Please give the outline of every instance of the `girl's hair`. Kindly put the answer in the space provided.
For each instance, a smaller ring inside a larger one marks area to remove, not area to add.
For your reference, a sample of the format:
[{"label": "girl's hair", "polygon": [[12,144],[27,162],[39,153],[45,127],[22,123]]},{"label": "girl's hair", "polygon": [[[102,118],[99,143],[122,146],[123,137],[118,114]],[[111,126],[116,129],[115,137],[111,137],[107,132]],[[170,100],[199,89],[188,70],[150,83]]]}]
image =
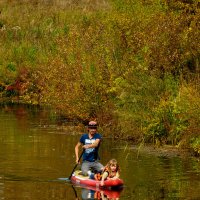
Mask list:
[{"label": "girl's hair", "polygon": [[110,174],[111,172],[111,166],[114,165],[116,166],[116,172],[120,173],[120,168],[118,163],[116,159],[112,159],[107,163],[106,167],[108,170]]}]

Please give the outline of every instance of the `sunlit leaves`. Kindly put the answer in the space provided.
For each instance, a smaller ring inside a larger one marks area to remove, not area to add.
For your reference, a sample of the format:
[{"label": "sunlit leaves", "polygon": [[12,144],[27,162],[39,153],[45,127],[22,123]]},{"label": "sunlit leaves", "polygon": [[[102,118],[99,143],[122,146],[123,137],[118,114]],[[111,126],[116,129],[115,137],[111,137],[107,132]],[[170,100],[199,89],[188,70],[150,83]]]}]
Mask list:
[{"label": "sunlit leaves", "polygon": [[31,3],[26,5],[21,15],[21,4],[17,4],[13,7],[5,6],[2,12],[0,22],[0,37],[1,47],[0,51],[1,59],[0,63],[1,83],[3,89],[15,87],[16,95],[25,103],[49,105],[59,110],[64,115],[81,119],[97,118],[103,124],[114,124],[113,129],[120,130],[121,136],[135,137],[137,131],[140,139],[144,136],[142,130],[145,130],[145,136],[160,139],[160,135],[165,135],[168,141],[176,143],[185,137],[186,127],[189,133],[199,121],[199,113],[196,108],[199,104],[199,65],[200,33],[199,23],[200,19],[199,4],[195,1],[181,1],[149,0],[145,1],[127,0],[96,1],[86,5],[81,1],[69,4],[65,1],[61,10],[59,5],[45,7],[42,3],[37,9]]}]

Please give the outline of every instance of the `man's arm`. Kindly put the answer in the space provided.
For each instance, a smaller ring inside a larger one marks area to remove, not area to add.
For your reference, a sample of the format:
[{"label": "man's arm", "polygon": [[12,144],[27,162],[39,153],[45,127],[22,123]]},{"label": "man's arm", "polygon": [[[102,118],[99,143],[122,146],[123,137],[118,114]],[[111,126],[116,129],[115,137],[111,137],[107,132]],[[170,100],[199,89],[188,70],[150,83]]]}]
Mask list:
[{"label": "man's arm", "polygon": [[79,155],[79,147],[82,145],[80,144],[82,143],[78,142],[75,147],[75,150],[76,162],[78,165]]},{"label": "man's arm", "polygon": [[84,150],[85,149],[98,147],[99,144],[101,140],[100,139],[96,139],[94,143],[85,145],[83,145]]}]

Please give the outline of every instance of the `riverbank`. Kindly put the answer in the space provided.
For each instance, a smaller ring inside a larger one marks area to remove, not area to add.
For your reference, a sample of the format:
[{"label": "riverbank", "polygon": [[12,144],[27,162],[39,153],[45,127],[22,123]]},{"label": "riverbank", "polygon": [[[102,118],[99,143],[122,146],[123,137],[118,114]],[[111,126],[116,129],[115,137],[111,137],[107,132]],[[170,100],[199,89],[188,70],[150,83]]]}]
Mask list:
[{"label": "riverbank", "polygon": [[136,150],[138,152],[138,156],[141,154],[139,153],[143,153],[157,156],[158,157],[179,157],[183,158],[190,157],[194,157],[199,158],[195,156],[194,152],[191,151],[191,149],[182,149],[175,146],[169,145],[165,145],[158,147],[156,147],[152,145],[143,145],[139,147],[135,145],[130,147],[131,150]]}]

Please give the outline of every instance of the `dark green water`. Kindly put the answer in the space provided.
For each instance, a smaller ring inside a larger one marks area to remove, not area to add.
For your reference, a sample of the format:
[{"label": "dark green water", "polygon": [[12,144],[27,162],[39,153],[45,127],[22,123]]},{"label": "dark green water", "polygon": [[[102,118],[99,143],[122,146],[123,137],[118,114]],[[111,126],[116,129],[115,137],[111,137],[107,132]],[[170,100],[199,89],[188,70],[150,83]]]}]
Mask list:
[{"label": "dark green water", "polygon": [[[78,187],[73,188],[71,183],[60,181],[59,178],[68,177],[75,164],[74,147],[80,135],[76,134],[76,129],[72,126],[64,130],[57,127],[54,122],[48,119],[49,113],[43,110],[18,106],[13,107],[9,106],[0,107],[0,200],[23,200],[27,199],[36,200],[40,199],[45,200],[82,199],[82,196],[89,191]],[[138,158],[136,150],[130,150],[126,142],[107,139],[105,138],[100,149],[101,161],[104,165],[110,158],[115,158],[119,161],[121,169],[121,178],[125,181],[125,186],[119,197],[120,200],[130,199],[145,200],[170,199],[193,199],[200,199],[200,164],[197,159],[188,157],[182,158],[175,156],[167,157],[144,153],[140,153]]]}]

